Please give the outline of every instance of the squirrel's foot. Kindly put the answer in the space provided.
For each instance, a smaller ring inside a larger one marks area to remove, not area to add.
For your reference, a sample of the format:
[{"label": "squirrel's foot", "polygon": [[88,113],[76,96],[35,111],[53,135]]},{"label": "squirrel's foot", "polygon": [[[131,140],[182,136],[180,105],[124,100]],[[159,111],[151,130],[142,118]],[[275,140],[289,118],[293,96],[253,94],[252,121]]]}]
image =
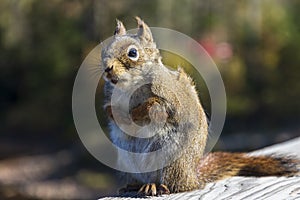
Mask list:
[{"label": "squirrel's foot", "polygon": [[141,194],[148,196],[153,196],[165,194],[170,194],[170,192],[166,185],[162,184],[161,184],[157,187],[155,183],[147,183],[149,184],[145,184],[139,189],[138,193]]},{"label": "squirrel's foot", "polygon": [[158,188],[158,195],[169,194],[170,194],[170,191],[166,185],[162,184],[160,184]]}]

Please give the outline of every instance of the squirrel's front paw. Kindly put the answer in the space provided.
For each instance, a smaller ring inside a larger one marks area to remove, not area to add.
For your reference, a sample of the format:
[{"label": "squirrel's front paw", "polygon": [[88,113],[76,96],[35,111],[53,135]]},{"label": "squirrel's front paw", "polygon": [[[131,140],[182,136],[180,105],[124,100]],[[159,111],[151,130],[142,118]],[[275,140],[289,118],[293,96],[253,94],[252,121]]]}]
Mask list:
[{"label": "squirrel's front paw", "polygon": [[149,184],[145,184],[139,189],[138,193],[144,195],[149,196],[153,196],[165,194],[170,194],[170,192],[166,185],[162,184],[161,184],[157,187],[155,183],[147,183]]},{"label": "squirrel's front paw", "polygon": [[154,103],[149,110],[149,114],[151,122],[154,122],[156,124],[162,124],[160,123],[164,124],[166,121],[168,117],[168,115],[164,107],[162,106],[158,103]]},{"label": "squirrel's front paw", "polygon": [[156,97],[152,97],[140,105],[132,109],[130,113],[131,116],[133,121],[138,124],[142,126],[143,126],[150,123],[155,123],[153,124],[157,126],[160,125],[164,125],[167,120],[168,116],[169,117],[165,107],[161,104],[161,100]]}]

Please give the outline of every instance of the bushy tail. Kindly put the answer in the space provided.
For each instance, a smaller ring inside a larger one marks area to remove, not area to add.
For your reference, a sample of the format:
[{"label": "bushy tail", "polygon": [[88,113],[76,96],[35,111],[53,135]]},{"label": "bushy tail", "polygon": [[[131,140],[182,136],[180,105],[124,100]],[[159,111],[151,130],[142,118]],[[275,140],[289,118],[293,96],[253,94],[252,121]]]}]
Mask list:
[{"label": "bushy tail", "polygon": [[211,182],[229,177],[236,176],[253,176],[257,177],[268,176],[286,176],[299,175],[300,165],[300,160],[290,157],[285,157],[273,155],[267,156],[251,156],[247,154],[243,153],[230,153],[218,152],[216,153],[211,153],[204,157],[201,161],[198,171],[200,180],[206,183]]}]

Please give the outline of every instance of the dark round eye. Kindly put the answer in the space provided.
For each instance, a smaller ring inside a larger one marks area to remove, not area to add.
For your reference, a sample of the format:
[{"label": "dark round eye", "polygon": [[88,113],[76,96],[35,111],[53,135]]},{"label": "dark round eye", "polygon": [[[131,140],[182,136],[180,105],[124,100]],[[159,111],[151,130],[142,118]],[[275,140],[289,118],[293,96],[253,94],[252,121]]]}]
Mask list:
[{"label": "dark round eye", "polygon": [[128,53],[128,56],[133,58],[137,57],[137,50],[135,48],[131,48]]},{"label": "dark round eye", "polygon": [[130,47],[129,49],[128,47],[128,51],[127,54],[130,59],[134,61],[138,60],[139,56],[138,50],[134,47]]}]

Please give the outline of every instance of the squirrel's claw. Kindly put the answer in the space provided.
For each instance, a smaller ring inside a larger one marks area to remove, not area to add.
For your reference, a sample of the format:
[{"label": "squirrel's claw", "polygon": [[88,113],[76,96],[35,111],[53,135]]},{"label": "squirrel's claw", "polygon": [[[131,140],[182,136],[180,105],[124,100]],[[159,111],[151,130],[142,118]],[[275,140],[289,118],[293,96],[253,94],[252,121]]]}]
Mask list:
[{"label": "squirrel's claw", "polygon": [[139,189],[138,193],[141,194],[149,196],[153,196],[157,195],[156,185],[153,183],[148,183],[150,184],[145,184]]},{"label": "squirrel's claw", "polygon": [[158,188],[158,195],[169,194],[170,194],[170,191],[166,185],[162,184],[160,184]]},{"label": "squirrel's claw", "polygon": [[149,184],[145,184],[139,189],[138,193],[141,194],[148,196],[154,196],[166,194],[170,194],[170,192],[166,185],[161,184],[157,187],[155,183],[147,183]]}]

